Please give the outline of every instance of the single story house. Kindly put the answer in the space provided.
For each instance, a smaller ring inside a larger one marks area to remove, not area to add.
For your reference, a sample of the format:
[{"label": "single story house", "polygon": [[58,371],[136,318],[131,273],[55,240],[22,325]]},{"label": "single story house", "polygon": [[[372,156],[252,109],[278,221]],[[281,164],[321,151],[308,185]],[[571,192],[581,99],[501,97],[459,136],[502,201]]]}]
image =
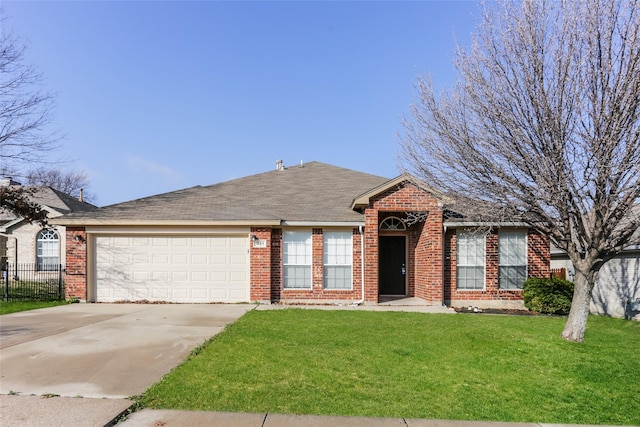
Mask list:
[{"label": "single story house", "polygon": [[[23,266],[33,265],[36,271],[46,271],[50,269],[57,269],[59,264],[65,264],[66,245],[66,228],[62,225],[50,225],[44,226],[38,222],[29,222],[13,213],[0,208],[0,265],[5,266],[8,261],[12,266],[19,265]],[[28,197],[33,201],[41,205],[42,209],[46,212],[48,220],[67,214],[75,212],[86,212],[97,208],[94,205],[87,203],[67,194],[49,187],[28,188],[34,192]],[[10,178],[2,178],[0,182],[0,186],[22,186],[19,182],[14,181]]]},{"label": "single story house", "polygon": [[92,211],[71,213],[55,219],[54,223],[66,227],[66,287],[68,296],[85,301],[106,302],[143,300],[191,303],[232,302],[347,304],[376,304],[389,297],[418,297],[433,305],[493,307],[522,307],[522,283],[529,276],[549,276],[550,252],[548,240],[522,223],[470,223],[449,214],[427,185],[407,174],[391,179],[315,162],[285,168],[279,160],[275,170],[204,187],[199,186],[104,207]]}]

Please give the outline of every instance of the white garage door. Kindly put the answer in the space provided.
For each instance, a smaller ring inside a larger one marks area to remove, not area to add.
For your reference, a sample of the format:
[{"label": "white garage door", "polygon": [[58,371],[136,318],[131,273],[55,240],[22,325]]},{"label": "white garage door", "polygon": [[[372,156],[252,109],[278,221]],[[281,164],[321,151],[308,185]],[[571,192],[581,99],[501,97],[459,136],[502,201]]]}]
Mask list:
[{"label": "white garage door", "polygon": [[191,303],[224,302],[249,302],[249,271],[248,238],[244,236],[97,236],[95,241],[96,247],[96,296],[98,302],[132,301],[146,300]]}]

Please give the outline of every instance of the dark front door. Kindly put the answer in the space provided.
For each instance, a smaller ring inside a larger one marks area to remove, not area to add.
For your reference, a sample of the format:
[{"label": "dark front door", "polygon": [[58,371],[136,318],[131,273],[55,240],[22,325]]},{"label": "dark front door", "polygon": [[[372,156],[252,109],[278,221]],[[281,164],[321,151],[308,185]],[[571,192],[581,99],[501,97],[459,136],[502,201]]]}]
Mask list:
[{"label": "dark front door", "polygon": [[406,236],[379,236],[379,294],[384,295],[406,295]]}]

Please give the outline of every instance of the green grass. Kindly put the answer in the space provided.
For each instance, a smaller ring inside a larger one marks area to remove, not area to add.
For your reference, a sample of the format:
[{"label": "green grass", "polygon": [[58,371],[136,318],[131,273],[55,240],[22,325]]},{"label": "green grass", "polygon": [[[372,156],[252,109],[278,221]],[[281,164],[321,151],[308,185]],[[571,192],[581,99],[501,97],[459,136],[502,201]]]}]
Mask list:
[{"label": "green grass", "polygon": [[560,336],[566,318],[475,315],[445,315],[356,311],[293,310],[251,311],[215,338],[198,349],[183,363],[145,393],[140,402],[147,407],[171,409],[420,418],[556,423],[609,424],[640,424],[640,323],[601,317],[590,317],[585,342],[578,344],[564,341]]},{"label": "green grass", "polygon": [[52,307],[62,305],[68,304],[72,301],[9,301],[11,302],[4,301],[0,301],[0,315],[23,311],[32,310],[42,308]]}]

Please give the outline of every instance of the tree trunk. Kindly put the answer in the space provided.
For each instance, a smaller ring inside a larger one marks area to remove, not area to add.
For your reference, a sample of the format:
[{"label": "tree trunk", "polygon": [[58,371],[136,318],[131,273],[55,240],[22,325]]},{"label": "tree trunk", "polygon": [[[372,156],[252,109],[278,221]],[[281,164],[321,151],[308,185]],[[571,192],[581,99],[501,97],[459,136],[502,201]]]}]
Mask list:
[{"label": "tree trunk", "polygon": [[583,273],[576,269],[575,284],[573,299],[569,315],[561,336],[569,341],[582,342],[584,338],[589,312],[590,304],[592,296],[592,290],[595,284],[596,277],[594,272]]}]

